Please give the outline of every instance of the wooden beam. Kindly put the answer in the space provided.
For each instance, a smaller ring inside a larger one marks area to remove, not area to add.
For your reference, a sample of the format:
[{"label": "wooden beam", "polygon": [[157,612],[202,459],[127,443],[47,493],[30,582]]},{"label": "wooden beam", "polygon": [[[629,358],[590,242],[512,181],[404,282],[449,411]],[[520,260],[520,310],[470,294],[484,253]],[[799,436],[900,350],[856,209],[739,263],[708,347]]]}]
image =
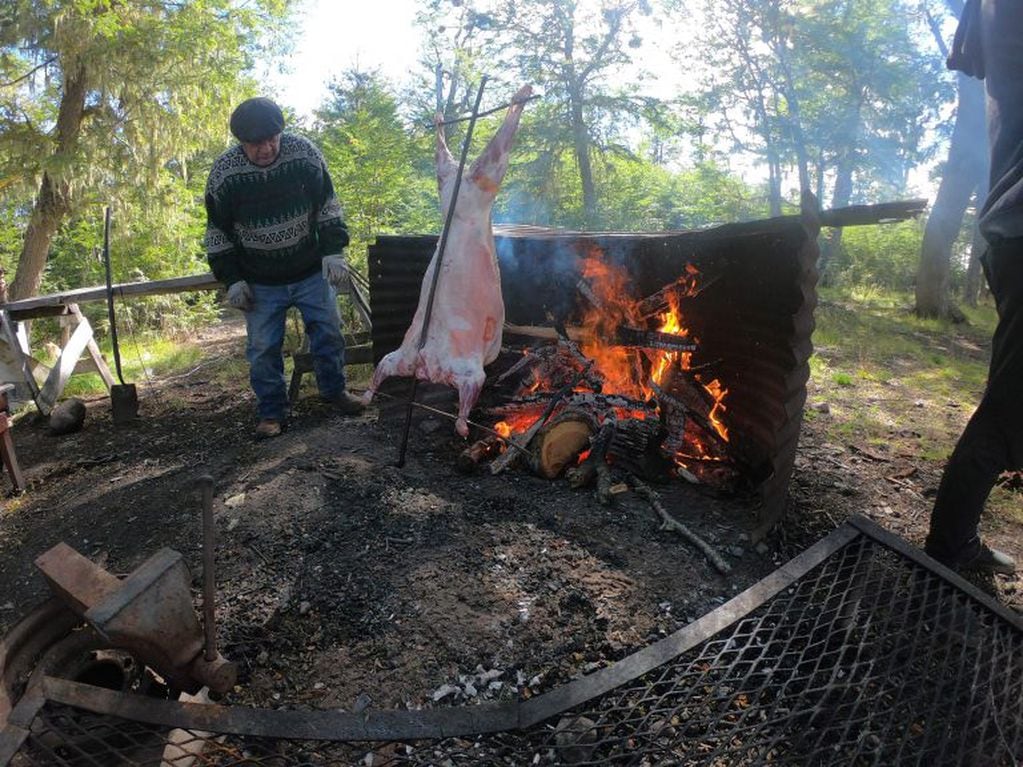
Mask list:
[{"label": "wooden beam", "polygon": [[[105,359],[102,355],[94,337],[90,334],[87,347],[91,360],[96,372],[100,375],[109,393],[114,383],[113,376]],[[81,322],[86,321],[76,304],[70,304],[69,309],[74,316]],[[81,360],[76,367],[75,372],[91,372],[85,364],[86,360]]]},{"label": "wooden beam", "polygon": [[[41,296],[10,302],[0,307],[8,312],[13,319],[22,320],[39,317],[66,314],[68,305],[73,304],[107,300],[106,286],[95,286]],[[152,281],[116,284],[112,286],[113,295],[117,297],[150,296],[204,290],[214,290],[223,286],[210,273],[195,275]]]},{"label": "wooden beam", "polygon": [[79,315],[80,320],[67,344],[62,350],[60,355],[44,384],[37,400],[40,410],[46,412],[52,411],[66,384],[92,337],[92,329],[90,324],[84,316]]}]

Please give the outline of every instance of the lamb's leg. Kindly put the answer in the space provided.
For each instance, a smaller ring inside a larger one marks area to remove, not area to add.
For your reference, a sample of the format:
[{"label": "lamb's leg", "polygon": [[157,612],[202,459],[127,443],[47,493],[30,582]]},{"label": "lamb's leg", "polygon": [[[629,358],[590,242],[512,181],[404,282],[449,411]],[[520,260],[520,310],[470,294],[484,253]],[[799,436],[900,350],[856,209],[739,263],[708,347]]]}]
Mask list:
[{"label": "lamb's leg", "polygon": [[446,144],[442,113],[436,113],[435,118],[436,140],[436,149],[435,153],[438,189],[442,196],[444,185],[457,174],[458,165]]},{"label": "lamb's leg", "polygon": [[459,407],[455,427],[458,434],[464,438],[468,436],[468,417],[480,394],[485,380],[485,374],[481,366],[476,371],[460,376],[456,382],[459,395]]},{"label": "lamb's leg", "polygon": [[524,85],[515,95],[501,127],[488,143],[484,150],[471,167],[468,174],[481,188],[492,190],[495,196],[508,168],[510,150],[514,136],[518,128],[525,101],[531,94],[532,90],[529,85]]},{"label": "lamb's leg", "polygon": [[414,354],[410,354],[403,345],[398,349],[387,354],[376,367],[369,387],[362,396],[362,403],[367,406],[372,400],[381,383],[388,378],[397,375],[410,375],[412,371],[411,359],[414,359]]}]

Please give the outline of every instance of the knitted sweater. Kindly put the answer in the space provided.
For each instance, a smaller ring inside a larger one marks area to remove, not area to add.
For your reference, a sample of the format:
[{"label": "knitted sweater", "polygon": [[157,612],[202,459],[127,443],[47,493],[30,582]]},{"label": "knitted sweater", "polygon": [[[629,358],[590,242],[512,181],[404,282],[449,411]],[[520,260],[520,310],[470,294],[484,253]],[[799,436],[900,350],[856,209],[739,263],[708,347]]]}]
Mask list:
[{"label": "knitted sweater", "polygon": [[337,254],[349,243],[349,237],[324,159],[318,149],[304,137],[283,133],[278,156],[270,166],[260,167],[249,162],[240,144],[222,154],[211,167],[205,194],[207,225],[205,242],[209,264],[215,277],[227,286],[241,279],[258,284],[279,285],[299,281],[320,270],[322,256]]}]

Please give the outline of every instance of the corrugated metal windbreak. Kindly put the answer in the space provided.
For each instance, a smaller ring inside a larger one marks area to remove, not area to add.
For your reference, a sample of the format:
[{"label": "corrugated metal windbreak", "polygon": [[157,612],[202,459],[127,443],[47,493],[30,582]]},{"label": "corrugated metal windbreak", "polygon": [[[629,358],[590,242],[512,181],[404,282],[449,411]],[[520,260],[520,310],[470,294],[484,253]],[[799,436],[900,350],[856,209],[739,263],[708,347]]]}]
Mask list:
[{"label": "corrugated metal windbreak", "polygon": [[[782,512],[793,466],[806,394],[816,298],[816,230],[799,217],[791,216],[690,232],[640,233],[591,233],[551,231],[530,227],[495,227],[507,322],[517,325],[552,325],[552,318],[570,323],[583,302],[578,290],[578,257],[596,249],[629,271],[637,298],[649,295],[678,278],[688,263],[700,270],[706,289],[685,303],[685,322],[701,344],[693,364],[707,364],[729,391],[726,418],[736,456],[745,463],[764,503],[761,514],[765,524],[772,524]],[[369,249],[374,361],[399,346],[417,305],[422,278],[436,247],[437,236],[381,236]]]}]

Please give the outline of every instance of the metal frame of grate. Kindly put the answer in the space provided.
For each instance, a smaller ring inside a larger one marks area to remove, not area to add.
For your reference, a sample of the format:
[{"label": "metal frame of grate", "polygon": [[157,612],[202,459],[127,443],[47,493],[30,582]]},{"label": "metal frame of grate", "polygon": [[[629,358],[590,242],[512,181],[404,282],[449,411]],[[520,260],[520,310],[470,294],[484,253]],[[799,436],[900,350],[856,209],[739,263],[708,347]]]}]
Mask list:
[{"label": "metal frame of grate", "polygon": [[274,765],[643,765],[1018,765],[1023,759],[1023,618],[868,520],[857,517],[737,597],[675,633],[613,665],[535,698],[502,705],[354,714],[320,711],[280,711],[156,701],[47,677],[21,699],[0,736],[0,765]]}]

